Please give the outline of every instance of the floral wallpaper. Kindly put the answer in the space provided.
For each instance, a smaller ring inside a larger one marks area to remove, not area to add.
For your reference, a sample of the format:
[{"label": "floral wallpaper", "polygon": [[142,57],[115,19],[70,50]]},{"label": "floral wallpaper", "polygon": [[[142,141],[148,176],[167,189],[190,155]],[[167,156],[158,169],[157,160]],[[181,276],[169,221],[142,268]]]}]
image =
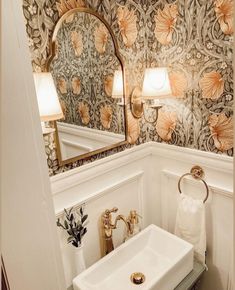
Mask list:
[{"label": "floral wallpaper", "polygon": [[60,27],[56,36],[56,54],[50,66],[54,79],[56,82],[58,92],[65,118],[61,121],[67,123],[99,130],[104,130],[119,134],[123,134],[123,141],[125,138],[124,107],[118,105],[119,98],[113,98],[112,93],[114,74],[116,70],[121,70],[121,64],[115,54],[115,48],[110,33],[102,22],[96,16],[82,12],[76,12],[65,19]]},{"label": "floral wallpaper", "polygon": [[[50,174],[55,174],[122,150],[135,144],[140,144],[151,140],[186,147],[233,156],[233,130],[232,126],[233,110],[233,74],[232,65],[233,43],[233,0],[180,0],[176,1],[166,0],[120,0],[116,1],[102,0],[56,0],[23,0],[23,7],[29,39],[29,44],[32,55],[32,62],[34,70],[40,70],[44,65],[48,53],[49,41],[54,27],[60,16],[72,7],[83,6],[90,7],[102,15],[110,24],[116,36],[125,65],[127,76],[127,91],[128,97],[135,86],[142,86],[145,67],[165,66],[169,67],[170,80],[174,97],[163,100],[164,106],[160,111],[158,120],[156,125],[145,122],[144,118],[137,120],[128,112],[128,124],[129,144],[113,151],[100,154],[89,159],[81,161],[62,167],[58,165],[52,136],[45,137],[46,149]],[[152,112],[148,110],[149,118],[153,117]]]}]

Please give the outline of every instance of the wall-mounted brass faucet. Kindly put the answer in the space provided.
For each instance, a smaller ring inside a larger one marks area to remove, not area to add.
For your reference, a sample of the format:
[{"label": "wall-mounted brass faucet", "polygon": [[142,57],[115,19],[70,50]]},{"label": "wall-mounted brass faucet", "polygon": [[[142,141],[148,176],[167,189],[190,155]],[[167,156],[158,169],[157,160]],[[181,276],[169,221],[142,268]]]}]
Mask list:
[{"label": "wall-mounted brass faucet", "polygon": [[108,209],[101,215],[102,231],[103,238],[104,244],[103,255],[105,255],[109,253],[114,249],[113,240],[113,229],[116,229],[118,221],[121,220],[125,223],[126,227],[126,237],[133,235],[134,227],[138,219],[136,211],[131,211],[130,214],[129,218],[127,218],[123,215],[118,215],[115,220],[113,224],[112,219],[112,213],[116,213],[119,209],[115,207],[113,209],[109,210]]}]

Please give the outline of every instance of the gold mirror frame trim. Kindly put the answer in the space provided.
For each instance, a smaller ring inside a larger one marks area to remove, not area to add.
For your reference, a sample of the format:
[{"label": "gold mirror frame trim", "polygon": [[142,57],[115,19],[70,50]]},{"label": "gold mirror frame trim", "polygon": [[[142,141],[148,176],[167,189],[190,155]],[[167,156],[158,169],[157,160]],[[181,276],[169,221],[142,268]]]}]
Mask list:
[{"label": "gold mirror frame trim", "polygon": [[53,121],[55,130],[55,138],[57,154],[57,157],[59,161],[59,165],[61,166],[81,160],[95,155],[118,147],[124,145],[128,143],[127,139],[128,137],[128,127],[127,108],[126,103],[127,105],[126,94],[126,85],[125,87],[126,79],[125,68],[124,63],[121,56],[119,52],[119,47],[115,36],[110,26],[106,20],[96,12],[88,8],[75,8],[68,11],[64,14],[62,16],[58,21],[55,26],[50,45],[50,54],[47,60],[46,67],[46,71],[50,71],[49,70],[50,65],[56,54],[56,37],[60,28],[67,17],[77,12],[83,12],[92,15],[96,17],[105,25],[111,36],[114,46],[115,55],[118,59],[120,63],[123,74],[123,88],[124,96],[123,94],[124,104],[124,108],[125,134],[125,140],[121,142],[101,148],[75,157],[64,160],[62,160],[62,156],[60,147],[57,123]]}]

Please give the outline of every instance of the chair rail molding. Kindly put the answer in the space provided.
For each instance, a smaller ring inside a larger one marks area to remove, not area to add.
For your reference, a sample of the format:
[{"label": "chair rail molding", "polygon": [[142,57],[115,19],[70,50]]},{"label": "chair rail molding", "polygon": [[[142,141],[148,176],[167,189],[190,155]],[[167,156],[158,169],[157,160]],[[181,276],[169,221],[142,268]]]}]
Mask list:
[{"label": "chair rail molding", "polygon": [[[233,165],[233,158],[228,156],[187,148],[180,147],[151,141],[131,148],[126,150],[82,166],[51,177],[52,194],[54,195],[80,184],[86,181],[102,175],[111,170],[109,169],[116,169],[131,163],[135,161],[143,159],[147,157],[160,157],[177,161],[185,162],[191,164],[198,164],[214,170],[220,172],[228,173],[232,175]],[[185,173],[182,169],[183,167],[178,166],[179,169],[178,174]],[[157,162],[157,158],[153,158],[151,163]]]}]

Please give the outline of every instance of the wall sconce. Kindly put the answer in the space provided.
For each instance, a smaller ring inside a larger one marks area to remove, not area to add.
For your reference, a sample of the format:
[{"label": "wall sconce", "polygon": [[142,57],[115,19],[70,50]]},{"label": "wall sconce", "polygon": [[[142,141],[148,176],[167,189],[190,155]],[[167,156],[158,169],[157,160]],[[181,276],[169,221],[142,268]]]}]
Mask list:
[{"label": "wall sconce", "polygon": [[123,74],[121,70],[116,70],[114,73],[113,85],[112,90],[112,98],[121,99],[121,101],[117,103],[118,105],[122,106],[124,105],[123,94],[124,96],[123,89]]},{"label": "wall sconce", "polygon": [[36,92],[40,115],[43,134],[43,135],[51,133],[55,131],[55,129],[50,127],[46,127],[44,122],[46,122],[58,120],[63,118],[64,117],[58,97],[54,82],[51,73],[47,72],[43,72],[39,73],[33,73]]},{"label": "wall sconce", "polygon": [[157,101],[148,107],[156,110],[156,116],[153,121],[147,119],[145,113],[145,106],[146,102],[144,101],[155,100],[161,98],[172,97],[172,93],[171,89],[170,84],[167,68],[163,67],[157,68],[150,68],[146,69],[144,79],[142,93],[140,87],[135,87],[132,93],[131,98],[131,109],[132,113],[135,118],[141,118],[143,114],[145,119],[148,123],[156,123],[158,116],[158,111],[162,107]]}]

